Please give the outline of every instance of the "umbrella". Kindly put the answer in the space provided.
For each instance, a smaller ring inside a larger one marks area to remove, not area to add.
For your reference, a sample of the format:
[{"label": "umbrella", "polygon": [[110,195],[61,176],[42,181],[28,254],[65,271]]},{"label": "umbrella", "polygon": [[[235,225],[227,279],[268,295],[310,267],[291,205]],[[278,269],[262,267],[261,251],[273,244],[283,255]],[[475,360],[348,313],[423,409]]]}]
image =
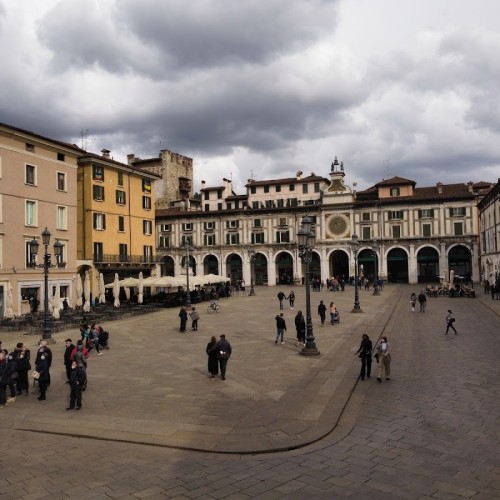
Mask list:
[{"label": "umbrella", "polygon": [[455,274],[454,270],[451,270],[450,273],[450,287],[453,287],[454,282],[454,278]]},{"label": "umbrella", "polygon": [[219,275],[213,274],[210,273],[202,277],[205,278],[207,280],[206,283],[216,283],[225,282],[226,280],[225,278]]},{"label": "umbrella", "polygon": [[76,297],[77,295],[76,306],[81,307],[83,303],[82,298],[83,288],[81,276],[79,273],[76,276]]},{"label": "umbrella", "polygon": [[123,287],[133,288],[138,286],[139,280],[135,278],[129,277],[120,281],[120,286]]},{"label": "umbrella", "polygon": [[99,273],[99,292],[100,290],[99,299],[99,303],[104,304],[106,301],[105,297],[105,293],[104,278],[102,273]]},{"label": "umbrella", "polygon": [[84,312],[89,312],[91,307],[90,306],[90,292],[91,294],[90,287],[90,281],[89,272],[85,270],[84,289],[84,294],[85,302],[83,308]]},{"label": "umbrella", "polygon": [[8,282],[7,292],[6,299],[5,308],[5,312],[4,314],[5,318],[10,318],[14,317],[14,314],[12,309],[13,303],[12,286],[10,282]]},{"label": "umbrella", "polygon": [[113,284],[114,307],[120,307],[120,302],[119,298],[120,290],[120,286],[118,273],[115,273],[115,278]]},{"label": "umbrella", "polygon": [[52,314],[55,319],[59,319],[60,317],[60,286],[59,282],[57,282],[55,292],[52,298],[52,305],[53,307]]},{"label": "umbrella", "polygon": [[170,276],[163,276],[156,281],[155,286],[164,288],[168,288],[173,286],[176,287],[181,286],[185,286],[186,282],[186,279],[178,278]]},{"label": "umbrella", "polygon": [[138,303],[141,304],[143,303],[143,290],[144,284],[143,273],[141,272],[139,273],[138,292]]},{"label": "umbrella", "polygon": [[130,299],[130,288],[128,287],[126,287],[124,288],[126,299],[128,302]]},{"label": "umbrella", "polygon": [[151,276],[147,278],[144,278],[143,281],[143,285],[144,287],[148,286],[149,287],[156,286],[156,284],[159,279],[157,276]]}]

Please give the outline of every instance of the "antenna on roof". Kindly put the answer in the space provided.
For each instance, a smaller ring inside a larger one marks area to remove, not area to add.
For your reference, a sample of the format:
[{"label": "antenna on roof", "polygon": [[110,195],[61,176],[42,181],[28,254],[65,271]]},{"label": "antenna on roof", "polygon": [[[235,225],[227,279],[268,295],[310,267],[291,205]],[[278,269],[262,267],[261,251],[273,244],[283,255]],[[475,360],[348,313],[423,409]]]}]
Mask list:
[{"label": "antenna on roof", "polygon": [[81,149],[85,150],[85,151],[87,150],[87,146],[88,140],[89,130],[87,129],[83,130],[83,128],[80,133],[81,135]]}]

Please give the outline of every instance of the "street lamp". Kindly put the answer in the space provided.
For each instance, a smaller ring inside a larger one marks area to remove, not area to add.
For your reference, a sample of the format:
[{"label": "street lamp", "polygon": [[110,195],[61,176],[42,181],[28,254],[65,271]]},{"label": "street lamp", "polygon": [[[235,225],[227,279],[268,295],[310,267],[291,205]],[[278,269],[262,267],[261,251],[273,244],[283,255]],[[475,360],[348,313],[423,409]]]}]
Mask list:
[{"label": "street lamp", "polygon": [[186,253],[185,266],[186,264],[187,289],[185,306],[187,310],[188,309],[191,308],[191,300],[189,284],[189,280],[190,258],[190,253],[193,249],[190,245],[188,241],[186,240],[182,248]]},{"label": "street lamp", "polygon": [[250,262],[251,278],[251,286],[249,296],[256,296],[255,287],[255,251],[253,248],[248,248],[248,254]]},{"label": "street lamp", "polygon": [[361,309],[359,300],[358,281],[358,252],[359,244],[358,237],[356,233],[354,233],[350,242],[351,248],[354,255],[355,265],[355,295],[354,306],[351,312],[356,313],[363,312]]},{"label": "street lamp", "polygon": [[51,318],[49,312],[48,283],[49,269],[58,266],[62,253],[63,245],[58,240],[54,244],[54,254],[56,258],[56,264],[51,264],[51,254],[48,253],[48,246],[50,242],[51,234],[49,230],[46,227],[42,234],[42,243],[45,247],[45,251],[42,264],[37,264],[35,258],[38,252],[39,247],[39,243],[37,239],[30,240],[30,266],[33,268],[43,268],[44,272],[44,309],[43,332],[42,338],[45,340],[52,339],[51,330]]},{"label": "street lamp", "polygon": [[378,244],[377,240],[374,240],[372,249],[374,257],[375,272],[374,279],[374,290],[372,295],[380,295],[380,290],[378,280],[378,256],[377,254]]},{"label": "street lamp", "polygon": [[302,220],[300,228],[297,233],[299,254],[301,261],[305,264],[306,270],[306,278],[305,282],[306,290],[306,345],[301,349],[300,354],[306,356],[317,356],[321,354],[316,347],[313,331],[311,312],[310,285],[309,275],[310,273],[310,265],[312,262],[312,255],[316,237],[315,233],[311,231],[312,221],[311,217],[305,216]]}]

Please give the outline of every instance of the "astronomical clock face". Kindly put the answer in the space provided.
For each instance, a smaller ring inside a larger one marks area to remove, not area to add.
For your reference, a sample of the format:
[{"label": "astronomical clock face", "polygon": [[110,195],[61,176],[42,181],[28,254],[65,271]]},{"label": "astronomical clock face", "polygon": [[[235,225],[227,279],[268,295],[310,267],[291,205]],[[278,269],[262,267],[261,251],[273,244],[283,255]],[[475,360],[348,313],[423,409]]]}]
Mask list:
[{"label": "astronomical clock face", "polygon": [[328,228],[330,233],[334,236],[340,236],[347,232],[348,226],[348,222],[345,216],[341,215],[335,215],[330,218],[328,224]]}]

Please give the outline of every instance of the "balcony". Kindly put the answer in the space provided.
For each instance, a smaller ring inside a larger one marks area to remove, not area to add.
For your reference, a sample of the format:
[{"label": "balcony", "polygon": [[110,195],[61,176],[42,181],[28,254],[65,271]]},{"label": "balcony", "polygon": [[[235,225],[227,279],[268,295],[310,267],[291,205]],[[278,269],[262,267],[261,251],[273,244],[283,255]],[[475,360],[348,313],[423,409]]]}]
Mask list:
[{"label": "balcony", "polygon": [[108,254],[93,254],[93,262],[97,265],[132,265],[144,265],[148,266],[156,264],[160,259],[156,256],[132,255]]}]

